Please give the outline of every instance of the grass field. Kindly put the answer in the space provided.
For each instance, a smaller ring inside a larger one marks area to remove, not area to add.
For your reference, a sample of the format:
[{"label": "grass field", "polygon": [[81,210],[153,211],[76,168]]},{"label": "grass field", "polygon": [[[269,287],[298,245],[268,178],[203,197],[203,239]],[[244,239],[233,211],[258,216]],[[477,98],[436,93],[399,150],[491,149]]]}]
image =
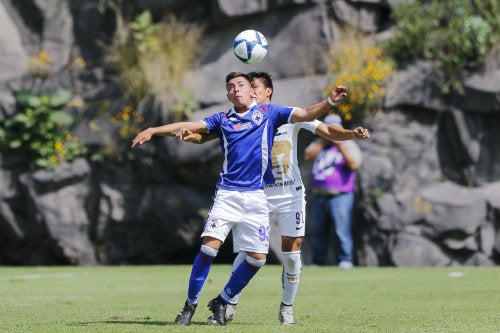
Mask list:
[{"label": "grass field", "polygon": [[185,300],[190,266],[61,267],[0,267],[0,332],[239,332],[474,332],[500,332],[500,269],[467,267],[411,269],[393,268],[356,268],[347,272],[334,267],[304,268],[298,296],[294,307],[298,324],[293,327],[280,327],[277,314],[281,296],[281,265],[268,265],[262,268],[246,289],[241,299],[236,319],[225,327],[205,325],[206,319],[210,314],[205,304],[218,294],[226,281],[230,270],[229,265],[214,265],[200,297],[200,304],[190,327],[179,327],[172,322]]}]

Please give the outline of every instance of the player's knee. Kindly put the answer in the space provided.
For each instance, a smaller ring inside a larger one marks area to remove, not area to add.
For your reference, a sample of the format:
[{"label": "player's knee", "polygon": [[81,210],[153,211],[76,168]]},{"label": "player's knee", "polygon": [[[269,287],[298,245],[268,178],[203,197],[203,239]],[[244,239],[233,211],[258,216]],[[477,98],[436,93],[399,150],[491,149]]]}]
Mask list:
[{"label": "player's knee", "polygon": [[212,257],[216,257],[218,253],[219,252],[215,249],[209,246],[205,245],[201,245],[201,251],[207,255],[211,256]]},{"label": "player's knee", "polygon": [[301,257],[301,251],[297,251],[293,252],[282,252],[284,262],[283,263],[285,271],[286,274],[287,272],[287,276],[298,276],[298,274],[300,274],[302,266]]},{"label": "player's knee", "polygon": [[263,267],[266,262],[266,258],[264,255],[264,259],[259,259],[252,257],[248,255],[246,257],[246,261],[249,262],[247,263],[258,268]]}]

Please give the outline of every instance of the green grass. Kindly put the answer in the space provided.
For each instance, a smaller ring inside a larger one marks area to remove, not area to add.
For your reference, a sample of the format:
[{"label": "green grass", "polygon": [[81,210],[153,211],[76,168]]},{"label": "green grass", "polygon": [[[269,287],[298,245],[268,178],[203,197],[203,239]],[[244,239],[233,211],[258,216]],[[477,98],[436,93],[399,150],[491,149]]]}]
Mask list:
[{"label": "green grass", "polygon": [[230,270],[229,265],[214,265],[200,297],[200,304],[190,327],[178,327],[172,322],[185,300],[190,266],[61,267],[0,267],[0,332],[251,332],[465,332],[500,332],[500,268],[459,267],[414,269],[390,268],[357,268],[347,271],[332,267],[304,268],[298,296],[294,306],[298,324],[294,327],[280,327],[277,316],[281,295],[281,266],[268,264],[256,275],[242,296],[235,320],[224,327],[205,325],[206,319],[210,314],[205,304],[218,294],[226,281]]}]

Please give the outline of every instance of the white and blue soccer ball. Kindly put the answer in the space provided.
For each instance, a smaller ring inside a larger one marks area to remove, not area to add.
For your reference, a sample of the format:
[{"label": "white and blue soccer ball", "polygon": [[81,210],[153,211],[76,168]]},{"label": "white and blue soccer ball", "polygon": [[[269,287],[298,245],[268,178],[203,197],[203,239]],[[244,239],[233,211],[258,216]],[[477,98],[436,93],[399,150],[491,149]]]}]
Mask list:
[{"label": "white and blue soccer ball", "polygon": [[266,37],[261,33],[255,30],[245,30],[238,34],[235,38],[233,44],[234,53],[238,59],[244,63],[249,64],[255,64],[260,62],[266,57],[268,49],[268,45]]}]

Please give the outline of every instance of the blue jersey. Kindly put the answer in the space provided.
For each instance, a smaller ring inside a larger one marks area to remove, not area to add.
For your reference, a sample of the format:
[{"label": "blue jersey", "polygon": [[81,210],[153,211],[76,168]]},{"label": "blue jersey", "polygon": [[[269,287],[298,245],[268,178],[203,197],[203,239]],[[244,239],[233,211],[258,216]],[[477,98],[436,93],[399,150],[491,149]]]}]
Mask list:
[{"label": "blue jersey", "polygon": [[218,180],[217,187],[226,190],[248,191],[262,189],[265,185],[274,183],[274,179],[270,165],[273,139],[278,127],[289,122],[293,108],[270,104],[258,104],[254,103],[247,112],[240,114],[236,113],[234,108],[227,112],[218,113],[203,119],[208,128],[209,132],[214,132],[218,134],[224,159],[223,167]]}]

